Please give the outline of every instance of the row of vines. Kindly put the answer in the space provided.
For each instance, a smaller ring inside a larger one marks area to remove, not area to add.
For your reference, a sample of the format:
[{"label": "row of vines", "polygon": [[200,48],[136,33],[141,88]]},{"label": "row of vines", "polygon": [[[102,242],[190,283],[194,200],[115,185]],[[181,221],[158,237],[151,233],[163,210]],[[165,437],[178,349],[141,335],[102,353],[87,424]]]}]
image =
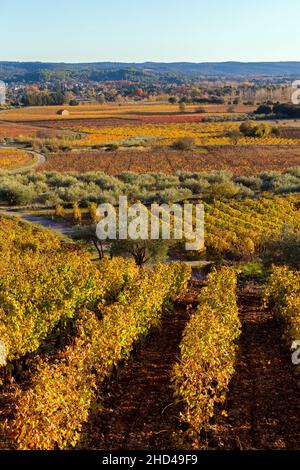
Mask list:
[{"label": "row of vines", "polygon": [[273,197],[267,198],[262,198],[258,200],[232,201],[224,202],[215,200],[214,204],[205,204],[205,230],[206,234],[205,238],[206,246],[209,250],[221,253],[230,252],[236,254],[252,254],[263,249],[264,241],[270,239],[277,240],[282,234],[284,229],[289,230],[295,233],[300,230],[300,212],[297,198],[292,196],[288,198]]},{"label": "row of vines", "polygon": [[288,346],[291,347],[294,341],[299,341],[300,335],[300,271],[292,271],[285,266],[281,267],[274,266],[265,293],[265,301],[266,307],[270,308],[274,311],[276,315],[285,324],[284,338]]},{"label": "row of vines", "polygon": [[197,310],[192,316],[184,332],[180,348],[180,360],[175,366],[173,372],[173,383],[175,394],[183,404],[183,409],[180,420],[188,426],[188,431],[182,438],[196,447],[200,446],[202,434],[214,414],[215,405],[224,403],[229,383],[234,372],[234,368],[236,352],[236,342],[240,334],[240,324],[236,296],[236,273],[230,268],[224,267],[218,271],[214,271],[209,275],[207,287],[203,288],[199,297],[199,304]]},{"label": "row of vines", "polygon": [[163,312],[186,286],[190,277],[190,268],[182,264],[157,265],[153,270],[138,269],[132,261],[119,258],[102,261],[94,265],[85,253],[75,246],[63,243],[50,233],[19,222],[1,218],[0,222],[1,268],[1,308],[0,339],[7,352],[7,364],[5,370],[21,358],[29,359],[29,369],[25,374],[26,380],[14,380],[9,384],[2,384],[2,398],[8,406],[2,413],[1,430],[17,449],[62,449],[75,446],[81,436],[83,424],[87,421],[95,403],[101,413],[101,386],[119,364],[128,358],[135,344],[153,328],[159,326]]}]

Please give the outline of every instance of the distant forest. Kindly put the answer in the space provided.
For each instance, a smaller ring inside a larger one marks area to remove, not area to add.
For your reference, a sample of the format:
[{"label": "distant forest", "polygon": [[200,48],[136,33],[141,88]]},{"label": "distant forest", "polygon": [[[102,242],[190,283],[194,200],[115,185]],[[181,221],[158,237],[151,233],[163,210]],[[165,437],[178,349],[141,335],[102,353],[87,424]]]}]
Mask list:
[{"label": "distant forest", "polygon": [[108,62],[71,64],[61,63],[19,62],[0,62],[0,79],[8,81],[34,82],[41,81],[45,81],[55,78],[68,78],[99,81],[115,81],[122,80],[152,82],[156,80],[167,82],[173,82],[204,77],[226,77],[230,78],[257,77],[275,77],[300,78],[300,62],[272,62],[250,63],[233,62],[215,63],[157,63],[149,62],[137,64],[133,63],[116,63]]}]

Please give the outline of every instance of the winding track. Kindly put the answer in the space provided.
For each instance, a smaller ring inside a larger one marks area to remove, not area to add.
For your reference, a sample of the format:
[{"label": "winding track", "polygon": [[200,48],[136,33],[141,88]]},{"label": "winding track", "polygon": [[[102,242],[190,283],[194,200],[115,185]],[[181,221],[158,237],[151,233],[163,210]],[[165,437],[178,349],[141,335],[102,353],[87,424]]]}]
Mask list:
[{"label": "winding track", "polygon": [[[55,221],[50,218],[39,217],[34,215],[22,212],[17,212],[13,210],[9,210],[5,208],[0,208],[0,212],[5,215],[19,217],[28,222],[34,223],[46,228],[54,230],[65,236],[72,237],[76,231],[75,228],[66,224]],[[37,161],[32,164],[12,170],[7,170],[11,174],[15,174],[22,173],[29,170],[33,169],[42,164],[46,163],[46,158],[44,155],[34,151],[26,151],[35,157],[37,157]],[[10,146],[0,146],[0,148],[6,148],[18,150],[24,150],[20,147]]]},{"label": "winding track", "polygon": [[26,221],[34,224],[39,225],[45,228],[53,230],[57,232],[62,235],[72,238],[77,232],[76,227],[62,223],[63,222],[58,222],[50,218],[42,217],[31,214],[30,213],[20,212],[2,207],[0,207],[0,213],[9,216],[18,217]]}]

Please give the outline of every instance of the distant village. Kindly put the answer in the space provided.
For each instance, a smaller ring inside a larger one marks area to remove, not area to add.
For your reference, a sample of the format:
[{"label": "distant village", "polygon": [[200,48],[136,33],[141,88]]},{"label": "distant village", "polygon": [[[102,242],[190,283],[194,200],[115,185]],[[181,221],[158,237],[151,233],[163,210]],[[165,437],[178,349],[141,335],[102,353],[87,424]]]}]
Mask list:
[{"label": "distant village", "polygon": [[277,79],[267,80],[255,79],[251,81],[244,82],[232,80],[222,81],[216,78],[196,80],[179,83],[175,79],[173,83],[159,83],[149,84],[142,81],[138,82],[127,80],[103,81],[99,82],[86,79],[79,80],[69,77],[65,79],[54,78],[47,81],[25,82],[19,81],[6,81],[6,105],[16,107],[22,106],[67,105],[75,106],[81,104],[91,104],[96,103],[100,104],[116,102],[120,104],[135,101],[182,103],[207,104],[221,104],[236,105],[240,104],[257,105],[264,103],[280,103],[289,101],[292,90],[290,81],[285,79]]}]

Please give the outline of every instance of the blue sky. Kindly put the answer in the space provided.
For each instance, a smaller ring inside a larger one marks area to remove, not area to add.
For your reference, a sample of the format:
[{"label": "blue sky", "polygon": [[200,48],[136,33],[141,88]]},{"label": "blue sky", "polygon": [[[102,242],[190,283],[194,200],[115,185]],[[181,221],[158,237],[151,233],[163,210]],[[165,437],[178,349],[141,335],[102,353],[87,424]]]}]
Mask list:
[{"label": "blue sky", "polygon": [[300,0],[128,0],[0,0],[0,60],[89,62],[87,61],[122,61],[126,62],[161,61],[190,61],[199,62],[236,60],[243,61],[259,61],[300,60],[299,28],[300,24]]}]

